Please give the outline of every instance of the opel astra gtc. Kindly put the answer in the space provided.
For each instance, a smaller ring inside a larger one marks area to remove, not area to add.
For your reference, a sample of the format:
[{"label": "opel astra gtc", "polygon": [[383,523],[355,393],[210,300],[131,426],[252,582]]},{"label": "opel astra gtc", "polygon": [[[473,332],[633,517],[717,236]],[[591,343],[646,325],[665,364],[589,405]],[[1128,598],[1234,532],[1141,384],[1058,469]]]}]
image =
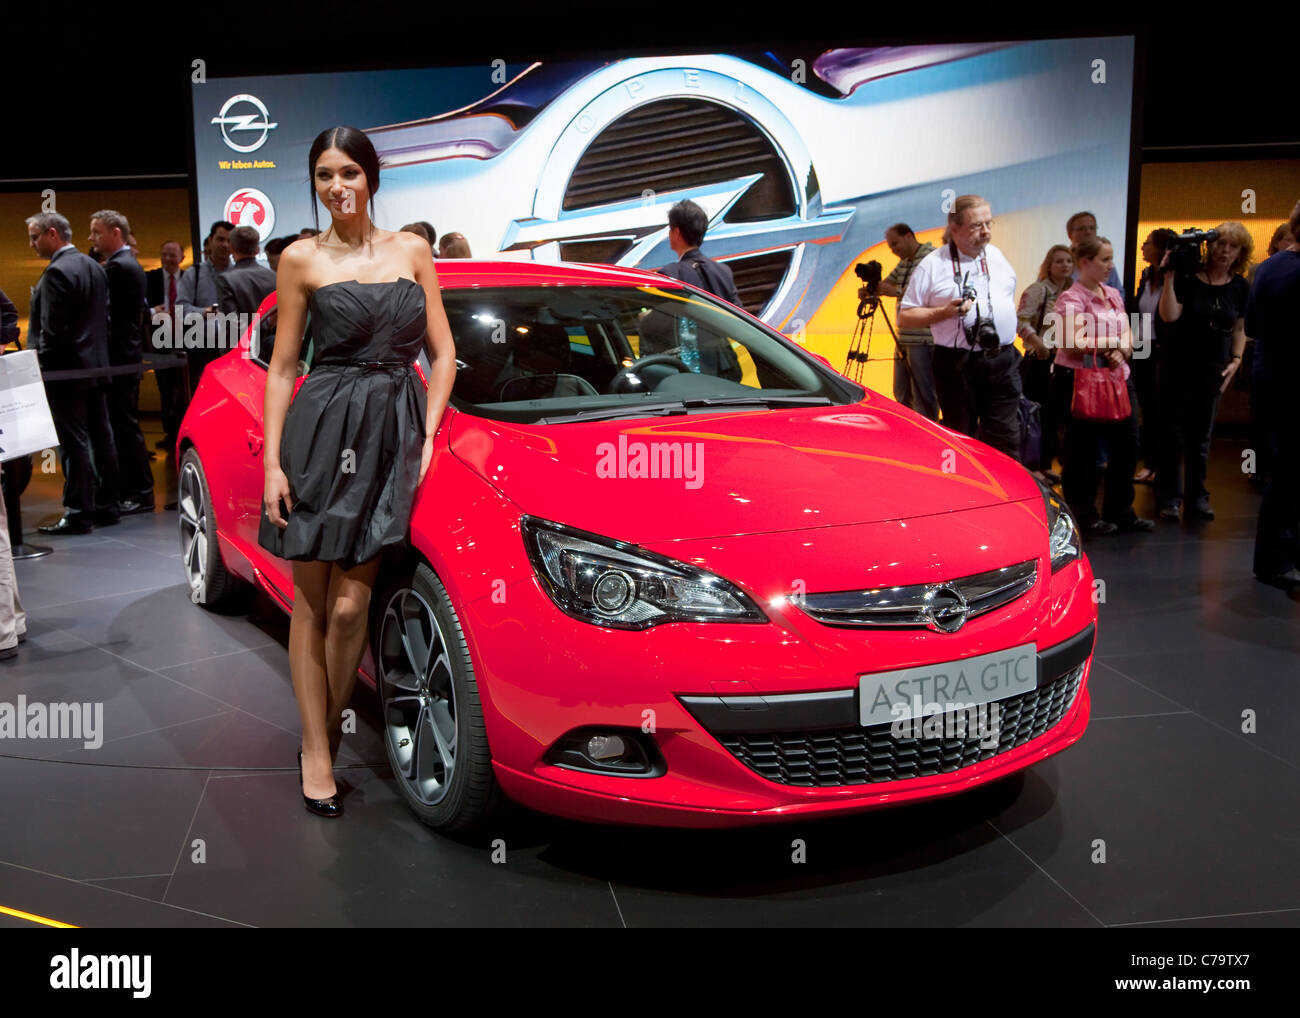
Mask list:
[{"label": "opel astra gtc", "polygon": [[[585,821],[712,827],[841,813],[952,794],[1007,776],[1073,744],[1089,720],[1088,682],[1096,622],[1091,571],[1069,512],[1014,461],[855,384],[818,358],[732,305],[659,274],[592,266],[439,261],[441,291],[457,346],[457,379],[412,516],[409,546],[386,558],[372,597],[371,636],[361,673],[378,688],[387,756],[403,797],[426,824],[448,830],[480,824],[503,794],[535,809]],[[209,365],[178,436],[181,547],[194,601],[213,609],[231,606],[255,583],[287,611],[292,608],[292,568],[257,545],[263,486],[263,391],[272,333],[254,326],[236,349]],[[312,384],[310,321],[302,347],[299,384]]]}]

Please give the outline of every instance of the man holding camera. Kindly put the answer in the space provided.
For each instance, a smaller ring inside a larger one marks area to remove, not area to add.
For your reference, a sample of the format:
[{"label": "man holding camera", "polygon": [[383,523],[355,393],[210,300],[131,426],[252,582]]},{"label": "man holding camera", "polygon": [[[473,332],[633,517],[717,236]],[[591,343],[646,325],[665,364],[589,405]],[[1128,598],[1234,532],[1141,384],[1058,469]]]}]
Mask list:
[{"label": "man holding camera", "polygon": [[[900,326],[898,331],[893,386],[895,400],[935,421],[939,420],[939,406],[934,377],[934,338],[929,328],[905,329]],[[898,264],[889,275],[879,283],[875,294],[870,293],[871,287],[865,286],[859,289],[859,298],[880,295],[901,298],[905,293],[915,268],[935,248],[929,243],[920,244],[912,230],[906,223],[898,223],[885,230],[885,240],[892,253],[899,258]]]},{"label": "man holding camera", "polygon": [[950,242],[927,255],[918,265],[899,304],[899,329],[931,328],[934,339],[934,375],[944,425],[974,437],[1019,460],[1020,453],[1020,355],[1013,345],[1016,332],[1015,271],[999,250],[991,244],[992,214],[988,202],[976,195],[958,196],[948,217]]}]

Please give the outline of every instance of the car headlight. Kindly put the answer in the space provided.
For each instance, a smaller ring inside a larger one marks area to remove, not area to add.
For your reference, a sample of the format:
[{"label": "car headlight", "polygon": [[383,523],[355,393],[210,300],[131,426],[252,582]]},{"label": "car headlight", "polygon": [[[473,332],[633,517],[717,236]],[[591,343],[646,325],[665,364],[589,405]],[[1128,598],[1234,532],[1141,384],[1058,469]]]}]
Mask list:
[{"label": "car headlight", "polygon": [[767,618],[751,598],[729,581],[687,564],[621,542],[524,515],[520,523],[530,560],[546,592],[561,610],[578,619],[598,625],[638,630],[667,622],[767,622]]},{"label": "car headlight", "polygon": [[1054,573],[1080,557],[1081,547],[1078,528],[1064,501],[1049,488],[1040,484],[1043,494],[1046,510],[1049,535],[1051,570]]}]

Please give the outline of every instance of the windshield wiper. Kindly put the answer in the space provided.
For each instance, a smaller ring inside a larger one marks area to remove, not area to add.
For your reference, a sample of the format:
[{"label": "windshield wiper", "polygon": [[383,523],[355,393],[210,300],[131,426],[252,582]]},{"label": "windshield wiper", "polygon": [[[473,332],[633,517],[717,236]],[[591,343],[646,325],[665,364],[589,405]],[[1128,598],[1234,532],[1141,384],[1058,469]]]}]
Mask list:
[{"label": "windshield wiper", "polygon": [[713,407],[751,406],[770,407],[782,405],[835,405],[831,398],[823,396],[772,396],[701,397],[684,399],[666,403],[633,404],[617,407],[599,408],[539,419],[536,423],[546,424],[613,419],[626,416],[664,416],[685,414],[691,409],[703,409]]},{"label": "windshield wiper", "polygon": [[544,424],[611,419],[624,416],[663,416],[686,413],[686,407],[682,401],[674,401],[670,403],[633,404],[615,407],[598,408],[538,419],[536,423]]},{"label": "windshield wiper", "polygon": [[802,396],[774,396],[765,396],[706,397],[685,399],[680,402],[687,408],[718,406],[760,405],[771,406],[795,404],[812,405],[833,405],[833,401],[830,397],[812,395]]}]

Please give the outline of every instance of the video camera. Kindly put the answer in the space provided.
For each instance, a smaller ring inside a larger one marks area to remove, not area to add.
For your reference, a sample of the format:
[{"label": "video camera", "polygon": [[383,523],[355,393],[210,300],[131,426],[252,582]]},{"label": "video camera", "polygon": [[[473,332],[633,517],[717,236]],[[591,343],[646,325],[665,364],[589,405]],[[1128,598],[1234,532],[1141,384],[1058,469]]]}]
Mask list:
[{"label": "video camera", "polygon": [[1187,230],[1177,237],[1169,247],[1167,268],[1178,274],[1194,274],[1201,269],[1204,260],[1201,249],[1202,244],[1211,244],[1218,239],[1219,233],[1215,230]]}]

